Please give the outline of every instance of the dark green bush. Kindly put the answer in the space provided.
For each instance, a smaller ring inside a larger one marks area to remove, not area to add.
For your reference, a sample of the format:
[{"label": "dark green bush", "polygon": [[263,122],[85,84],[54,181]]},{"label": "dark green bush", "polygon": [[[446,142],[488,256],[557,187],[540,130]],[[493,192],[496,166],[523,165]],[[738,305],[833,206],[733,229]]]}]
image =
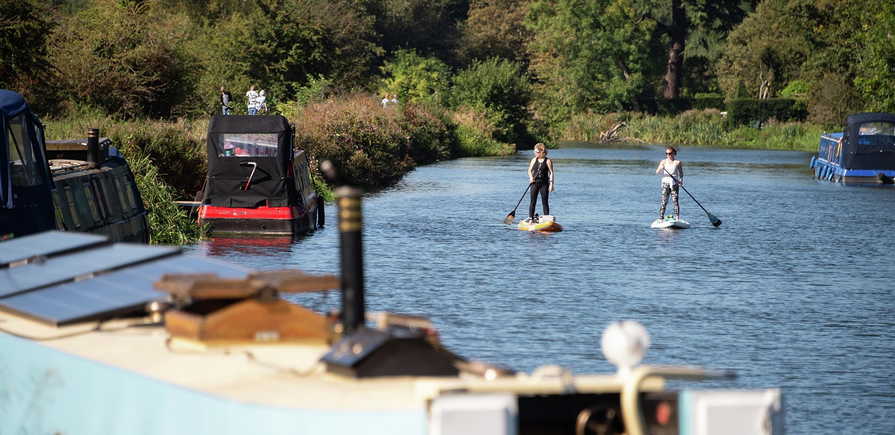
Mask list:
[{"label": "dark green bush", "polygon": [[702,110],[711,109],[725,110],[725,100],[723,96],[716,94],[696,94],[692,100],[692,109]]},{"label": "dark green bush", "polygon": [[750,124],[759,125],[770,119],[774,119],[778,121],[804,121],[807,115],[806,103],[800,100],[781,98],[771,99],[735,99],[728,102],[727,107],[727,116],[728,124],[733,127]]}]

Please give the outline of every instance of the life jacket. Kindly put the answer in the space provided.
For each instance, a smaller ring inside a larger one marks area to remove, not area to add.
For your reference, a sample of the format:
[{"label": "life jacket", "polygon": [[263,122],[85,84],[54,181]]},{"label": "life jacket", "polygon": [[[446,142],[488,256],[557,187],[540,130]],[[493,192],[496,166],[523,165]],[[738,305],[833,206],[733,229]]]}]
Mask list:
[{"label": "life jacket", "polygon": [[534,175],[534,179],[536,183],[545,183],[549,182],[549,169],[547,165],[548,160],[549,159],[545,157],[543,162],[541,162],[536,159],[535,162],[535,166],[531,169]]}]

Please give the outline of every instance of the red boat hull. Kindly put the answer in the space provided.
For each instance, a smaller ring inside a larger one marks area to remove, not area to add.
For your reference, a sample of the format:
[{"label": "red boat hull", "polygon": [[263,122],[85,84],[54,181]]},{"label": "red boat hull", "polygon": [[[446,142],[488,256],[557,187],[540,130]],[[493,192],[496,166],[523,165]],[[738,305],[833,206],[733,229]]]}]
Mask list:
[{"label": "red boat hull", "polygon": [[308,231],[317,225],[311,220],[317,217],[296,206],[278,207],[236,208],[201,205],[198,212],[198,219],[200,223],[210,225],[210,231],[213,235],[236,234],[254,234],[278,236],[300,234]]}]

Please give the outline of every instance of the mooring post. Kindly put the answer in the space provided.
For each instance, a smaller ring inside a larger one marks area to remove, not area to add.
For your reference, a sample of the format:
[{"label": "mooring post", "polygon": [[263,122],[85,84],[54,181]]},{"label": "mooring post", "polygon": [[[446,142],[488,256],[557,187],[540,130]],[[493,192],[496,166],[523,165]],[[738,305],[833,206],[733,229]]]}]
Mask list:
[{"label": "mooring post", "polygon": [[337,198],[340,236],[340,256],[342,275],[341,280],[342,302],[342,320],[343,334],[348,335],[365,326],[364,268],[363,264],[361,190],[350,186],[338,187],[334,192]]}]

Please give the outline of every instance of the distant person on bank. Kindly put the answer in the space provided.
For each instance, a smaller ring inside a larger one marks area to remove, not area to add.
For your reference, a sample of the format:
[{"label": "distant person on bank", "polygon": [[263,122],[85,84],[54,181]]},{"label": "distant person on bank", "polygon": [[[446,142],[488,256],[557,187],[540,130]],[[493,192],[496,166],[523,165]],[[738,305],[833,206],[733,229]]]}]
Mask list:
[{"label": "distant person on bank", "polygon": [[221,92],[220,99],[222,114],[225,115],[230,115],[232,111],[232,97],[229,91],[228,91],[222,86],[220,89]]},{"label": "distant person on bank", "polygon": [[252,84],[246,94],[246,98],[248,113],[250,115],[256,115],[258,111],[258,102],[257,102],[259,95],[255,88]]}]

